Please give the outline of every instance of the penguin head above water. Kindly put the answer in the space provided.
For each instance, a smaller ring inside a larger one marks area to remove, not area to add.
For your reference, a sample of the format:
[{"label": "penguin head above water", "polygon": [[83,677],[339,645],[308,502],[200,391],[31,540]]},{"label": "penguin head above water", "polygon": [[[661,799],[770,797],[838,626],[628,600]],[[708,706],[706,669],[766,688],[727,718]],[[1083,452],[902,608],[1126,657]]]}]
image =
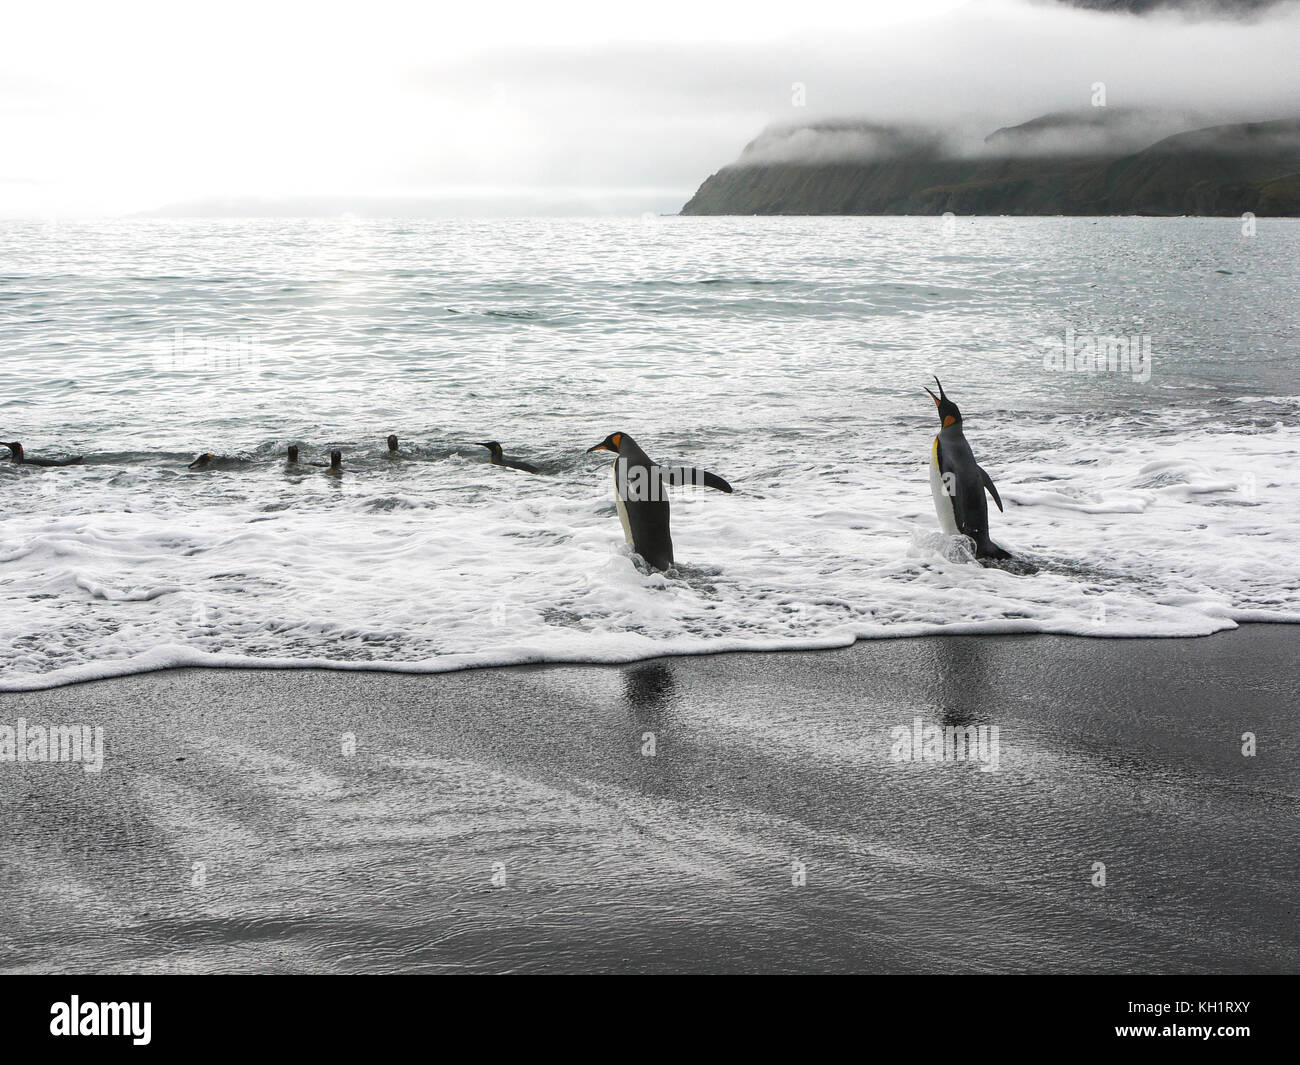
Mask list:
[{"label": "penguin head above water", "polygon": [[395,452],[399,450],[399,444],[398,437],[394,434],[390,434],[387,438],[387,446],[389,452]]},{"label": "penguin head above water", "polygon": [[603,450],[619,454],[625,443],[635,446],[635,444],[627,434],[619,432],[615,432],[606,437],[603,441],[587,449],[587,453]]},{"label": "penguin head above water", "polygon": [[212,453],[208,452],[200,455],[192,462],[188,466],[189,469],[203,468],[209,465],[215,456]]},{"label": "penguin head above water", "polygon": [[933,400],[938,410],[942,428],[947,428],[953,425],[960,427],[962,419],[961,414],[956,404],[946,397],[942,385],[936,375],[935,379],[939,389],[939,395],[937,396],[927,388],[924,389]]},{"label": "penguin head above water", "polygon": [[341,471],[341,450],[332,450],[330,453],[330,461],[329,472],[337,473]]},{"label": "penguin head above water", "polygon": [[22,444],[16,441],[7,443],[0,441],[0,446],[7,448],[10,452],[12,461],[16,463],[22,463],[24,456]]},{"label": "penguin head above water", "polygon": [[477,442],[475,446],[480,446],[488,449],[490,453],[490,462],[496,462],[501,459],[503,452],[502,445],[498,442],[492,440],[487,442]]},{"label": "penguin head above water", "polygon": [[290,463],[297,463],[299,460],[299,449],[297,445],[290,445],[287,450],[287,461]]}]

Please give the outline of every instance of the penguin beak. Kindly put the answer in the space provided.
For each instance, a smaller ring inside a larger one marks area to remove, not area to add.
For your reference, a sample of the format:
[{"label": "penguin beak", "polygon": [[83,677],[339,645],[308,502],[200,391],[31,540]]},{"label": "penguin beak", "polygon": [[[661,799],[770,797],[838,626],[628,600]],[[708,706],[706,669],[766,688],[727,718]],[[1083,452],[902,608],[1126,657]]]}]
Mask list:
[{"label": "penguin beak", "polygon": [[923,387],[924,391],[928,393],[933,400],[937,408],[940,404],[940,398],[934,394],[930,389]]},{"label": "penguin beak", "polygon": [[609,447],[606,441],[603,441],[587,449],[586,453],[590,454],[591,453],[604,450],[608,451],[612,451],[613,449]]},{"label": "penguin beak", "polygon": [[476,442],[475,446],[485,447],[486,448],[491,449],[491,444],[483,442]]},{"label": "penguin beak", "polygon": [[937,377],[938,376],[934,376],[935,381],[939,388],[940,399],[946,399],[946,395],[943,388],[941,383]]}]

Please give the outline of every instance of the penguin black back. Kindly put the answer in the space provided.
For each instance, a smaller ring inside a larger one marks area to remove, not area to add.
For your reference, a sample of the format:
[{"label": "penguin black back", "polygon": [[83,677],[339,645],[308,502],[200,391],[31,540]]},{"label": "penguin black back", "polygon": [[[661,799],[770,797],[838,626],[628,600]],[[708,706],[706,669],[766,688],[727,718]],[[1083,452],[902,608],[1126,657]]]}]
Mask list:
[{"label": "penguin black back", "polygon": [[534,474],[540,473],[537,468],[525,462],[505,457],[500,443],[496,441],[488,441],[486,442],[479,442],[475,445],[487,448],[489,452],[489,463]]},{"label": "penguin black back", "polygon": [[0,441],[0,445],[9,449],[12,463],[48,468],[83,464],[84,456],[78,456],[62,459],[32,458],[27,456],[22,444],[17,441],[6,443]]}]

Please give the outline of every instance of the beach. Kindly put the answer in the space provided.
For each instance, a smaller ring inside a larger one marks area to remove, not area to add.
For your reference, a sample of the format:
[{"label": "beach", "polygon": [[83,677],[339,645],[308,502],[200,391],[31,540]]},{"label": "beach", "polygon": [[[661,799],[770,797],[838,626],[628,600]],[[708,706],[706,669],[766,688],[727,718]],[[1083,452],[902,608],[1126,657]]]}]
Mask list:
[{"label": "beach", "polygon": [[[867,972],[1202,973],[1293,972],[1300,968],[1296,842],[1300,835],[1300,725],[1295,688],[1300,626],[1249,625],[1201,639],[1093,639],[1064,636],[952,636],[863,641],[839,650],[670,657],[626,665],[534,665],[422,675],[316,670],[180,669],[0,696],[0,725],[102,727],[103,765],[0,762],[6,846],[0,872],[0,971],[80,973],[303,972]],[[982,757],[901,760],[899,742],[930,728],[975,728]]]}]

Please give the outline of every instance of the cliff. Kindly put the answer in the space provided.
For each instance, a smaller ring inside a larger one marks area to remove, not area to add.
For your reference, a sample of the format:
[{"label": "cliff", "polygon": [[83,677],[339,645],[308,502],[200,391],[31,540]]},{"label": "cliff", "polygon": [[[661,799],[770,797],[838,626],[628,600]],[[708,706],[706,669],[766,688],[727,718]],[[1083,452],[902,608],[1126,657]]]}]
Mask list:
[{"label": "cliff", "polygon": [[746,148],[739,160],[709,177],[680,212],[689,215],[766,214],[821,215],[939,214],[1030,215],[1221,215],[1300,216],[1300,118],[1218,126],[1175,133],[1140,146],[1142,136],[1160,128],[1161,121],[1132,112],[1103,116],[1056,115],[995,132],[976,150],[956,151],[932,134],[866,123],[826,122],[767,130]]}]

